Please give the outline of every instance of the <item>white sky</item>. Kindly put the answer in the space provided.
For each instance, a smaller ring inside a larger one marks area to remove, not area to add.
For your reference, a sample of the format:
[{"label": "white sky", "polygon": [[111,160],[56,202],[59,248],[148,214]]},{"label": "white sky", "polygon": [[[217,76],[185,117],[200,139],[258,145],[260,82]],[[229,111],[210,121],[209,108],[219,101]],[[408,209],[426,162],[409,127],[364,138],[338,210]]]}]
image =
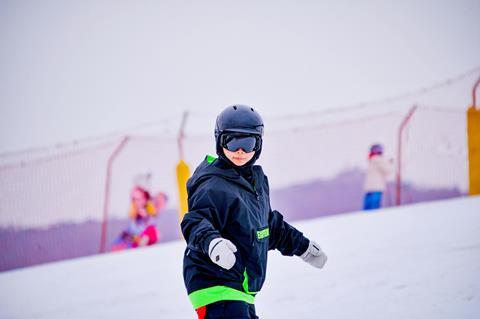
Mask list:
[{"label": "white sky", "polygon": [[[212,118],[225,106],[235,103],[250,104],[257,107],[264,116],[320,110],[399,94],[438,82],[480,65],[480,1],[257,1],[10,1],[0,0],[0,153],[103,134],[146,122],[159,120],[171,116],[178,118],[185,108]],[[199,128],[210,133],[213,127]]]}]

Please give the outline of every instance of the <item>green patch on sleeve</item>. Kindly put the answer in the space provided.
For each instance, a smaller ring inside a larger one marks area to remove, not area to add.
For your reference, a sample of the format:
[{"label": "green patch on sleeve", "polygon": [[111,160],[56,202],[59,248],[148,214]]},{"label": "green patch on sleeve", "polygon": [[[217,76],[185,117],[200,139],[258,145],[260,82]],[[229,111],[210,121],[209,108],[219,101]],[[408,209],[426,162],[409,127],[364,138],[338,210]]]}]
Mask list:
[{"label": "green patch on sleeve", "polygon": [[260,240],[265,238],[269,236],[269,229],[268,227],[262,230],[258,231],[257,232],[257,239]]},{"label": "green patch on sleeve", "polygon": [[207,162],[210,164],[212,164],[217,158],[211,155],[207,155],[206,158]]}]

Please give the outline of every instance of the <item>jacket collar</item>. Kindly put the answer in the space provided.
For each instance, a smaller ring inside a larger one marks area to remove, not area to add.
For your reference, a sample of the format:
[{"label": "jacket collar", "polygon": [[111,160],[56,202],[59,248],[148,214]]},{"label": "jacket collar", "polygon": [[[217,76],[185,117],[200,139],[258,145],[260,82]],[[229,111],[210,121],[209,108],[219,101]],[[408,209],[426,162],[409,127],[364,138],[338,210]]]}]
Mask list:
[{"label": "jacket collar", "polygon": [[253,185],[242,175],[242,171],[234,168],[224,160],[220,158],[215,158],[208,155],[197,169],[189,182],[192,186],[200,182],[205,178],[209,176],[217,176],[230,181],[251,192],[256,194],[256,185],[260,185],[263,179],[263,172],[260,166],[256,165],[250,167],[252,176]]}]

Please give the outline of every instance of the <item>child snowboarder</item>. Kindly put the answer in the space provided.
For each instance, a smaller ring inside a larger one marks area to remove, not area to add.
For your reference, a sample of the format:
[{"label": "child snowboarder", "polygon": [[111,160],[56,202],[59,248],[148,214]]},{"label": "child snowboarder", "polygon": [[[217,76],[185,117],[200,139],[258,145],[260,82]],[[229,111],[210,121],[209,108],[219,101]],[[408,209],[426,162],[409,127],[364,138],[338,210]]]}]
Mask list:
[{"label": "child snowboarder", "polygon": [[187,184],[189,210],[180,225],[187,244],[184,256],[183,274],[188,295],[200,319],[209,318],[257,318],[254,305],[255,296],[260,290],[265,280],[268,250],[277,249],[284,255],[290,256],[295,255],[317,268],[322,268],[327,260],[319,245],[303,236],[303,234],[285,221],[279,212],[271,209],[270,205],[268,181],[261,167],[254,164],[261,154],[264,125],[261,117],[253,108],[241,105],[234,105],[227,108],[220,113],[216,121],[215,133],[217,158],[209,156],[199,165]]},{"label": "child snowboarder", "polygon": [[123,231],[114,243],[111,250],[115,251],[152,245],[159,241],[159,232],[155,224],[155,219],[159,212],[163,207],[166,200],[166,196],[164,197],[163,193],[159,193],[156,198],[152,199],[150,193],[142,187],[137,185],[131,190],[131,203],[129,213],[130,221],[126,230]]},{"label": "child snowboarder", "polygon": [[386,181],[387,177],[393,170],[393,158],[388,161],[383,157],[383,146],[380,144],[373,144],[370,148],[370,152],[368,158],[368,166],[367,173],[364,185],[364,199],[363,210],[372,210],[381,208],[382,198],[383,192],[385,191],[387,182]]}]

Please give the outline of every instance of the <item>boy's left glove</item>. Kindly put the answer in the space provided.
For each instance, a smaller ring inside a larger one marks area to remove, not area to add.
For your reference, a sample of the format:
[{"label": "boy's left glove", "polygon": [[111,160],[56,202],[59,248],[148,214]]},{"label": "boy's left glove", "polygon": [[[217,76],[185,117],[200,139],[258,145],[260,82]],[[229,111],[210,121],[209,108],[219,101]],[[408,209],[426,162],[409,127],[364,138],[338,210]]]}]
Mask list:
[{"label": "boy's left glove", "polygon": [[301,258],[306,262],[317,268],[323,268],[327,260],[327,256],[324,253],[320,248],[320,246],[316,243],[312,241],[310,241],[307,250],[299,257]]}]

